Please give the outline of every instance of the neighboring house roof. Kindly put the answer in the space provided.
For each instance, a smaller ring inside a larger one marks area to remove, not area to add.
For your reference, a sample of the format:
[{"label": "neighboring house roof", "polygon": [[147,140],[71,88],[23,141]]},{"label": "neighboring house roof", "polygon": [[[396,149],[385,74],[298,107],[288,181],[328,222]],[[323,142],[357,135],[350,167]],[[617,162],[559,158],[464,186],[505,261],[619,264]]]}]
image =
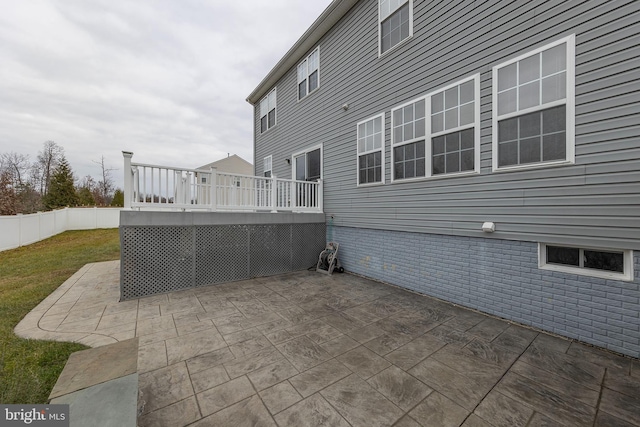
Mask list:
[{"label": "neighboring house roof", "polygon": [[197,168],[198,170],[209,171],[210,167],[215,167],[218,172],[235,173],[245,175],[253,175],[253,164],[249,162],[234,154],[226,158],[205,165]]},{"label": "neighboring house roof", "polygon": [[288,70],[299,62],[309,50],[313,48],[316,44],[359,0],[334,0],[304,34],[300,38],[267,75],[246,99],[250,104],[255,105],[267,92]]}]

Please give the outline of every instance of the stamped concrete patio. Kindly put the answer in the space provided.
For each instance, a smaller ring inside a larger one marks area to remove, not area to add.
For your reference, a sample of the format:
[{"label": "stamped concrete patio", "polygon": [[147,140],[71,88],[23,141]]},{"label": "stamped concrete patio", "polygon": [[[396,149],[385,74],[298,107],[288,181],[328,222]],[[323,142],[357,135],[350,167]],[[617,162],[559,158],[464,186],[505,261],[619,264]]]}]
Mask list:
[{"label": "stamped concrete patio", "polygon": [[139,336],[138,364],[139,380],[139,426],[461,426],[640,426],[640,362],[513,324],[391,286],[346,274],[330,276],[303,272],[194,289],[119,303],[119,263],[110,262],[86,265],[28,315],[15,329],[19,335],[31,338],[78,341],[95,347]]}]

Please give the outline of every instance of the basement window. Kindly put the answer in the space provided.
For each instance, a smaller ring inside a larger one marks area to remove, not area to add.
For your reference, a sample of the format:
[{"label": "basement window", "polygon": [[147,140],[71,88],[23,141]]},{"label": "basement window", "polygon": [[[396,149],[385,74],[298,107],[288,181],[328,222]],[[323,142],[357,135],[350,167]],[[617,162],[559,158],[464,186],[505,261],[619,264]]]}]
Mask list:
[{"label": "basement window", "polygon": [[554,245],[556,244],[540,244],[539,245],[539,267],[545,269],[616,280],[633,280],[633,251],[629,250],[601,249]]}]

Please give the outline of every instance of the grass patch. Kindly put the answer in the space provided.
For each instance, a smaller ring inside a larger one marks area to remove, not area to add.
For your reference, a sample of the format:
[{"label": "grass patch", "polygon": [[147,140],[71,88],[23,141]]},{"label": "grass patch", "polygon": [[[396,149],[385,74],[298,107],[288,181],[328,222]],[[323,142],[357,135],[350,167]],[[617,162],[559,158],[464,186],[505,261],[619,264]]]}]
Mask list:
[{"label": "grass patch", "polygon": [[118,229],[103,229],[105,230],[69,231],[37,243],[16,249],[0,252],[0,403],[7,404],[17,403],[24,404],[46,403],[48,397],[70,354],[89,347],[79,344],[22,339],[13,334],[13,329],[23,317],[86,263],[114,260],[119,259],[120,253]]}]

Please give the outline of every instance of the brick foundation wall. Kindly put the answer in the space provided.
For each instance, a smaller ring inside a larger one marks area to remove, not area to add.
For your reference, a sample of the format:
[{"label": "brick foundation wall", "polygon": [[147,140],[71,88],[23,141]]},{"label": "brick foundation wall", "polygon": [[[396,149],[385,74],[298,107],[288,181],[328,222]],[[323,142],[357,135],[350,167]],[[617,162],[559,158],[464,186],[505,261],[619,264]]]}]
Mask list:
[{"label": "brick foundation wall", "polygon": [[347,271],[407,288],[428,295],[628,355],[640,358],[640,253],[634,252],[634,268],[635,280],[631,282],[603,279],[538,269],[538,244],[533,242],[427,234],[344,227],[327,227],[328,240],[340,242],[339,259]]}]

